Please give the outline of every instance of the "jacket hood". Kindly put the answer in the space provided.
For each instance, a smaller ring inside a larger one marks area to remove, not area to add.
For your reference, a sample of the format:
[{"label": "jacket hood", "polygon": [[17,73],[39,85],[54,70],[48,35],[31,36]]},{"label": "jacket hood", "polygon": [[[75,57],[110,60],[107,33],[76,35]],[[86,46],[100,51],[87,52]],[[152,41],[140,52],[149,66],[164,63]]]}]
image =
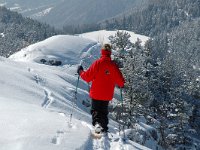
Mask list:
[{"label": "jacket hood", "polygon": [[102,49],[101,52],[101,56],[105,56],[103,57],[107,56],[105,57],[111,57],[111,51]]}]

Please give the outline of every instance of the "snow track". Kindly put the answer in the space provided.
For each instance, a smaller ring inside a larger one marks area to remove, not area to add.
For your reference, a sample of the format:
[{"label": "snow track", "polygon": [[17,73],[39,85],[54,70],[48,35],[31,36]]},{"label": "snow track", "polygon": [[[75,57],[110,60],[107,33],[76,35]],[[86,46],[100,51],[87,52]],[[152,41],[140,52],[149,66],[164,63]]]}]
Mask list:
[{"label": "snow track", "polygon": [[[86,150],[152,150],[146,147],[136,143],[128,140],[124,141],[118,134],[117,132],[114,133],[108,133],[108,136],[104,136],[100,139],[94,139],[91,135],[91,133],[90,134],[90,138],[88,142],[89,143]],[[85,126],[91,130],[89,131],[92,132],[93,128],[91,124],[81,121],[82,125]],[[92,140],[92,144],[91,142]]]},{"label": "snow track", "polygon": [[62,140],[63,140],[64,132],[65,131],[62,131],[58,130],[56,134],[57,135],[52,138],[52,143],[57,145],[61,144]]},{"label": "snow track", "polygon": [[45,108],[49,108],[47,107],[51,105],[51,102],[52,104],[54,100],[52,92],[47,89],[44,88],[45,98],[45,99],[41,106]]}]

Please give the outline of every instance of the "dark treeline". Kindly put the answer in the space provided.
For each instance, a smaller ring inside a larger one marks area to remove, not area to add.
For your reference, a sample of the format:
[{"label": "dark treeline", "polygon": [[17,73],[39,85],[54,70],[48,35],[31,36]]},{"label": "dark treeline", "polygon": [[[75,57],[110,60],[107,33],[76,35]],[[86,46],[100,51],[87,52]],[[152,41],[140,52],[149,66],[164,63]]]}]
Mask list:
[{"label": "dark treeline", "polygon": [[0,7],[0,55],[5,57],[9,56],[15,52],[20,50],[25,47],[29,45],[45,39],[54,35],[58,34],[59,32],[54,29],[55,28],[49,26],[49,25],[41,23],[37,21],[35,21],[29,18],[25,18],[21,15],[16,12],[13,12],[9,10],[4,7]]}]

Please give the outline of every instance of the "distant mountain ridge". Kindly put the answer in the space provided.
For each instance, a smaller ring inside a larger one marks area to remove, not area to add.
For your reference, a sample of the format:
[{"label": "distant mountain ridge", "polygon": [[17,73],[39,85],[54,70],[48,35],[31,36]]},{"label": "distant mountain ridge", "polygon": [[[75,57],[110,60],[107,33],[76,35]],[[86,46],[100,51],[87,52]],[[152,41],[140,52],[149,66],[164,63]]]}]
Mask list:
[{"label": "distant mountain ridge", "polygon": [[96,23],[112,17],[114,17],[129,10],[143,6],[148,0],[92,0],[45,0],[41,1],[37,0],[33,2],[34,1],[27,0],[29,1],[19,0],[0,0],[0,5],[4,5],[12,10],[18,11],[18,12],[24,14],[22,15],[27,16],[40,21],[45,22],[56,27],[57,28],[61,28],[66,25],[76,25]]}]

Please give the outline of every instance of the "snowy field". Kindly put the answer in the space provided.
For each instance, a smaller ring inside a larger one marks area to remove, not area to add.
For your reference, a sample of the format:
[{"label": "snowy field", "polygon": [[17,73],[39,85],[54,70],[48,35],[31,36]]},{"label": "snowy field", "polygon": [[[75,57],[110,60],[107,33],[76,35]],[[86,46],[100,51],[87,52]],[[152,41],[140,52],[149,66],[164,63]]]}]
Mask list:
[{"label": "snowy field", "polygon": [[[90,136],[92,128],[91,125],[91,118],[89,112],[90,108],[86,105],[90,101],[88,95],[88,86],[84,81],[80,80],[78,87],[77,102],[74,97],[77,81],[76,68],[82,59],[84,65],[90,64],[99,57],[100,51],[100,45],[94,37],[95,35],[93,31],[91,38],[88,37],[90,33],[77,36],[61,35],[55,36],[30,46],[13,55],[9,58],[0,57],[0,68],[1,72],[0,85],[0,131],[1,135],[0,140],[0,150],[86,150],[102,150],[106,149],[115,150],[131,150],[140,149],[145,150],[149,149],[131,141],[124,142],[119,139],[118,135],[117,124],[111,120],[109,125],[110,131],[113,136],[110,140],[102,138],[101,140],[95,140]],[[47,63],[51,61],[59,61],[63,64],[60,66],[51,66]],[[71,113],[73,117],[70,123],[70,117]],[[104,30],[103,34],[108,35]],[[42,59],[47,62],[41,61]]]}]

